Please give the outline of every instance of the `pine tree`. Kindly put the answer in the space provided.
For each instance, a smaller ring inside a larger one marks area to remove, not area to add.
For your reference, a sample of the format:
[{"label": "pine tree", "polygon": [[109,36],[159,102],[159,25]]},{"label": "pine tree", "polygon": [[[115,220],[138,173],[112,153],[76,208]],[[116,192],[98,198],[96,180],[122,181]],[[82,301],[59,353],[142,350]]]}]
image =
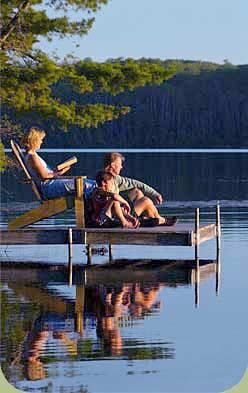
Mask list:
[{"label": "pine tree", "polygon": [[[173,71],[147,61],[139,62],[130,59],[101,63],[97,63],[88,58],[84,61],[71,62],[54,60],[36,46],[42,36],[52,41],[54,36],[65,37],[81,37],[88,33],[94,22],[95,15],[109,0],[2,0],[1,19],[1,36],[0,43],[2,51],[0,56],[1,68],[2,124],[2,132],[6,133],[5,123],[11,118],[14,125],[18,124],[21,118],[29,113],[49,119],[55,119],[59,127],[67,129],[69,125],[75,125],[79,127],[96,127],[106,121],[112,120],[129,112],[130,108],[103,104],[99,103],[80,105],[76,102],[71,100],[64,101],[54,93],[53,87],[59,83],[68,84],[80,94],[91,92],[107,92],[111,94],[115,94],[149,84],[159,84],[171,76]],[[73,10],[78,19],[71,18]]]}]

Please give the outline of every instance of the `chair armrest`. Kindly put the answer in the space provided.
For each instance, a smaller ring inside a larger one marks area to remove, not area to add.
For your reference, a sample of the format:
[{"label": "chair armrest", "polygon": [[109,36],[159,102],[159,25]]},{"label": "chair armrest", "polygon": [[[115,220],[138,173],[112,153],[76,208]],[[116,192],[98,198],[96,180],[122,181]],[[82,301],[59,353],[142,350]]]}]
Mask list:
[{"label": "chair armrest", "polygon": [[86,176],[60,176],[56,178],[59,179],[75,179],[79,177],[80,178],[85,179],[88,177]]},{"label": "chair armrest", "polygon": [[74,178],[75,186],[75,206],[76,220],[76,224],[77,228],[84,228],[85,226],[85,220],[84,201],[83,195],[84,193],[84,179],[86,179],[86,176],[77,176]]}]

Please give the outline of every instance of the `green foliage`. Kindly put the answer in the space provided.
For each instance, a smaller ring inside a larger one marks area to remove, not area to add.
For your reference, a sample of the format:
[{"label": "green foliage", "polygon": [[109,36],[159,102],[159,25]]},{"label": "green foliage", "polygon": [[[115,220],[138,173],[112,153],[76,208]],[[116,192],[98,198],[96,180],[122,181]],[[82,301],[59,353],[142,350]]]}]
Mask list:
[{"label": "green foliage", "polygon": [[0,172],[3,172],[7,164],[7,158],[5,154],[4,153],[4,148],[3,144],[0,139]]},{"label": "green foliage", "polygon": [[1,64],[1,93],[3,108],[3,114],[9,116],[14,124],[18,124],[22,118],[27,118],[31,114],[32,122],[35,117],[56,121],[59,128],[67,130],[69,125],[81,127],[97,127],[107,121],[113,120],[128,113],[130,108],[99,103],[80,105],[75,101],[68,99],[63,100],[57,95],[54,87],[60,83],[69,85],[71,90],[83,94],[91,92],[101,92],[115,94],[149,84],[160,84],[173,74],[173,69],[167,70],[159,65],[148,62],[138,62],[130,59],[113,63],[97,63],[87,60],[69,64],[65,61],[61,64],[36,48],[35,44],[43,37],[52,40],[55,35],[62,38],[69,35],[79,37],[87,34],[94,22],[95,13],[109,0],[2,0],[2,33],[0,41],[2,51],[0,56]]}]

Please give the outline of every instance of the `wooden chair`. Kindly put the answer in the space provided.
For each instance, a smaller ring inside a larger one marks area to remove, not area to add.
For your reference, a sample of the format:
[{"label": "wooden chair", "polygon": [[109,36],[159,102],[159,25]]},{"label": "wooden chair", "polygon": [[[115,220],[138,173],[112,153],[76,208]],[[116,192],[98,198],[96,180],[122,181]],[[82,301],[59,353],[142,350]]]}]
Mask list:
[{"label": "wooden chair", "polygon": [[76,224],[77,228],[84,228],[85,226],[84,208],[83,187],[83,182],[86,176],[80,176],[74,177],[75,185],[75,196],[61,197],[53,199],[48,200],[44,200],[25,163],[24,157],[22,152],[18,144],[11,139],[11,147],[14,154],[18,162],[24,171],[27,179],[28,183],[30,183],[33,191],[41,205],[31,210],[12,220],[8,224],[8,229],[20,229],[46,218],[48,218],[60,213],[64,212],[74,207],[75,207]]}]

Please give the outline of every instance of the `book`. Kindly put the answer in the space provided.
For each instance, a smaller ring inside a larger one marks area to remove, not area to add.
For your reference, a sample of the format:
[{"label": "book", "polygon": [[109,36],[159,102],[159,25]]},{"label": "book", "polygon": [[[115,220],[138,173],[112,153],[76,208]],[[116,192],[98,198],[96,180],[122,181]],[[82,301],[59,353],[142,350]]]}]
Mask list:
[{"label": "book", "polygon": [[62,163],[57,165],[57,167],[56,167],[58,171],[59,171],[65,168],[66,167],[74,165],[77,161],[77,157],[75,156],[72,157]]}]

